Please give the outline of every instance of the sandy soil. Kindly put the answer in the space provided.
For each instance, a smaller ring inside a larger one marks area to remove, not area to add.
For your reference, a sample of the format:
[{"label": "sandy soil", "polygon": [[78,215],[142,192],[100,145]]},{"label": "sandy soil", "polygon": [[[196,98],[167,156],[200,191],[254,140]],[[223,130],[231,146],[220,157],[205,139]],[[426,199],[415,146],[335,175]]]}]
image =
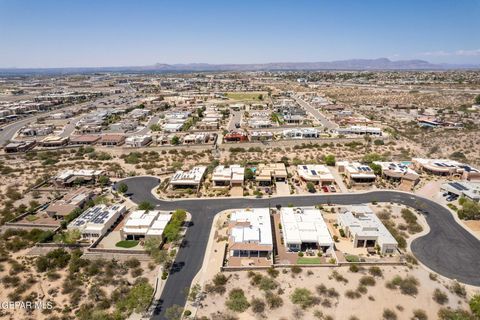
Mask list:
[{"label": "sandy soil", "polygon": [[[453,308],[462,307],[467,307],[465,300],[454,295],[445,288],[446,283],[441,280],[430,280],[428,272],[418,266],[412,269],[405,267],[382,267],[384,278],[376,278],[376,285],[368,288],[368,292],[359,299],[350,299],[344,296],[346,290],[355,290],[363,273],[352,273],[345,267],[335,269],[349,281],[346,285],[330,278],[333,268],[311,268],[309,275],[305,269],[293,279],[291,272],[287,270],[282,272],[276,280],[284,292],[281,296],[284,304],[281,308],[265,311],[265,317],[269,319],[298,319],[298,315],[292,315],[297,307],[292,304],[289,297],[295,288],[306,288],[315,293],[315,287],[321,284],[335,288],[340,294],[338,298],[330,299],[332,307],[326,307],[319,305],[303,310],[303,319],[316,319],[313,314],[314,310],[320,310],[326,315],[330,315],[337,319],[347,319],[354,314],[360,319],[381,319],[384,308],[392,309],[396,312],[399,319],[409,319],[415,309],[423,309],[427,314],[429,319],[436,319],[436,315],[441,306],[432,299],[433,292],[437,287],[448,295],[449,301],[445,306],[449,306]],[[251,286],[246,271],[225,274],[231,277],[227,284],[227,293],[222,296],[210,294],[204,302],[203,307],[198,310],[197,316],[209,316],[213,313],[226,310],[225,301],[229,291],[233,288],[242,288],[249,301],[253,296],[262,298],[263,294],[259,289]],[[408,275],[413,276],[420,282],[418,295],[414,296],[403,295],[399,291],[386,288],[385,283],[397,275],[404,277]],[[259,319],[250,309],[238,315],[240,319]]]}]

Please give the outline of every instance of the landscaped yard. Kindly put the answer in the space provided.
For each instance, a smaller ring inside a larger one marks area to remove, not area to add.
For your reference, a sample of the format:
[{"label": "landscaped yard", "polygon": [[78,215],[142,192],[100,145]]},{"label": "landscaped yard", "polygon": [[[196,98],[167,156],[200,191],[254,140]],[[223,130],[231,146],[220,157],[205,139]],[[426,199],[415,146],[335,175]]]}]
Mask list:
[{"label": "landscaped yard", "polygon": [[136,240],[123,240],[116,243],[116,247],[127,248],[132,248],[138,245],[139,242]]},{"label": "landscaped yard", "polygon": [[297,259],[297,264],[319,264],[321,263],[321,259],[318,257],[310,258],[302,257]]},{"label": "landscaped yard", "polygon": [[30,215],[26,217],[26,221],[27,220],[30,222],[32,222],[39,219],[37,216],[33,215]]}]

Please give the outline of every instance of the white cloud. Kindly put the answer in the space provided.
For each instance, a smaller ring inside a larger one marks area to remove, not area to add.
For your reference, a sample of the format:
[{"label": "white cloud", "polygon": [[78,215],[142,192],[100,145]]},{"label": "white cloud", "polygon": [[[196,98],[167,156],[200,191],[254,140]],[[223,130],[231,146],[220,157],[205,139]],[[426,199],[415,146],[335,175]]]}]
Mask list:
[{"label": "white cloud", "polygon": [[471,56],[469,57],[476,56],[480,56],[480,49],[474,49],[472,50],[463,50],[451,51],[447,51],[439,50],[441,51],[424,52],[419,55],[428,56]]}]

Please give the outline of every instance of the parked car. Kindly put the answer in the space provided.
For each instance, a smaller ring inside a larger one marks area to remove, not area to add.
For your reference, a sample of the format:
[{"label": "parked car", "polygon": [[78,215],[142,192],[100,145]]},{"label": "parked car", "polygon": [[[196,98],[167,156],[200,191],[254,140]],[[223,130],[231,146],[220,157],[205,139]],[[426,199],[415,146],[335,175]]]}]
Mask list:
[{"label": "parked car", "polygon": [[334,186],[330,186],[330,188],[329,186],[330,192],[336,192],[336,188]]}]

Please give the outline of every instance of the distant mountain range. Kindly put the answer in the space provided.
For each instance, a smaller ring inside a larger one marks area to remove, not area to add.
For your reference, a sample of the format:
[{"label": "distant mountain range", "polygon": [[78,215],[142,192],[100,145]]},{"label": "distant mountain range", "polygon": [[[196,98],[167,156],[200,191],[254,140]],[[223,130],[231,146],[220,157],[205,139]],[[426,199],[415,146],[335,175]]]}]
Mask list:
[{"label": "distant mountain range", "polygon": [[433,70],[480,69],[480,65],[435,64],[422,60],[403,60],[393,61],[386,58],[380,58],[376,59],[359,59],[343,60],[327,62],[296,62],[274,63],[252,64],[210,64],[202,63],[180,64],[157,64],[149,66],[102,67],[56,68],[0,68],[0,74],[7,75],[49,74],[95,73],[100,72],[167,73],[168,72],[203,72],[208,71],[212,72],[221,71],[303,71],[342,70],[346,71],[351,70],[379,71],[384,70]]}]

